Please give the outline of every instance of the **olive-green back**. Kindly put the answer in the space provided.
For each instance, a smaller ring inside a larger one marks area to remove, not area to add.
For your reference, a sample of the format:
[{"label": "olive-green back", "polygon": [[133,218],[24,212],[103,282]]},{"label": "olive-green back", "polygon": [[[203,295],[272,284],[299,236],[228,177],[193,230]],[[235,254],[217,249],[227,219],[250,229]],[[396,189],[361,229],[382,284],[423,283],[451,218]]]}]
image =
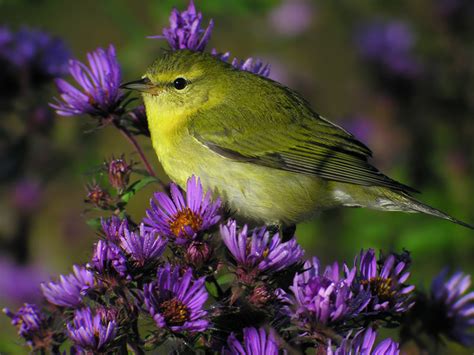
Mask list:
[{"label": "olive-green back", "polygon": [[361,185],[382,186],[407,192],[416,191],[411,188],[395,181],[381,173],[367,161],[372,152],[347,131],[316,114],[302,97],[293,91],[271,80],[246,72],[227,68],[225,78],[219,75],[221,81],[218,86],[224,92],[223,99],[217,106],[197,111],[191,119],[189,129],[196,139],[217,153],[228,158],[297,173],[312,175],[330,180]]}]

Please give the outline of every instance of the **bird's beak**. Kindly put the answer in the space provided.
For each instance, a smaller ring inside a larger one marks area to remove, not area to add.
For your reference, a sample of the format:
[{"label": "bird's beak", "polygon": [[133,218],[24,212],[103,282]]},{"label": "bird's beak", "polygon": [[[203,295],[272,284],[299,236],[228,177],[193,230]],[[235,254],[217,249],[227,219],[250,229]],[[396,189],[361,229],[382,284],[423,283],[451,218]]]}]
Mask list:
[{"label": "bird's beak", "polygon": [[155,95],[159,94],[162,90],[162,89],[152,83],[147,77],[140,79],[128,82],[121,85],[120,88],[125,89],[148,93]]}]

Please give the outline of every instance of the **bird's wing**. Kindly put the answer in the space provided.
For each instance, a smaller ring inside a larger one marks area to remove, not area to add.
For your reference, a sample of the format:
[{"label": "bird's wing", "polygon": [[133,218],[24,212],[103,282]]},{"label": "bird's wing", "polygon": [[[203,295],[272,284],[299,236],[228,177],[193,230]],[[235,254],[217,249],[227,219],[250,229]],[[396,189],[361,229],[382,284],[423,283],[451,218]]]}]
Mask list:
[{"label": "bird's wing", "polygon": [[372,153],[366,146],[342,128],[332,123],[313,112],[305,100],[287,88],[272,83],[273,87],[260,87],[258,95],[262,95],[262,99],[253,98],[253,105],[245,105],[245,99],[234,102],[224,101],[217,106],[194,114],[189,127],[190,132],[199,142],[222,156],[232,159],[288,171],[320,177],[329,180],[368,186],[382,186],[407,192],[416,192],[416,190],[390,179],[367,162]]}]

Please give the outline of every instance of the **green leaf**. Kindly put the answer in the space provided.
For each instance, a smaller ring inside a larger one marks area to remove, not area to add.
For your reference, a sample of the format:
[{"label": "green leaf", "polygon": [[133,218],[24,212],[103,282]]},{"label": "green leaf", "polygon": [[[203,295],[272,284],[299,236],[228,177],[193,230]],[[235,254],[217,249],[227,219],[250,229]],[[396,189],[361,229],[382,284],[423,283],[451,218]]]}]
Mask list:
[{"label": "green leaf", "polygon": [[99,217],[97,218],[93,218],[86,221],[86,224],[93,228],[94,230],[98,230],[101,229],[101,218]]},{"label": "green leaf", "polygon": [[215,298],[219,297],[218,296],[218,292],[217,288],[215,284],[211,282],[206,282],[206,288],[209,294],[210,294]]},{"label": "green leaf", "polygon": [[121,199],[123,202],[128,203],[130,199],[131,198],[138,192],[145,187],[150,184],[159,181],[157,177],[148,176],[138,180],[131,185],[129,187],[126,191],[122,194]]},{"label": "green leaf", "polygon": [[220,286],[223,286],[228,285],[232,283],[234,279],[234,274],[230,273],[228,273],[223,275],[222,275],[217,278],[217,281]]}]

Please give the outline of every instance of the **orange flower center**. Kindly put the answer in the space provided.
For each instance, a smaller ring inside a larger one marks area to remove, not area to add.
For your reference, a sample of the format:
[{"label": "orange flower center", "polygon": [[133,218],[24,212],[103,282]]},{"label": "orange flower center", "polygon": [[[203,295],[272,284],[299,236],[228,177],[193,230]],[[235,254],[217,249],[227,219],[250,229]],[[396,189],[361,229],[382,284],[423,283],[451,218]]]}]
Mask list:
[{"label": "orange flower center", "polygon": [[390,300],[394,296],[396,292],[392,288],[392,282],[391,278],[384,278],[377,276],[379,277],[374,277],[368,280],[362,280],[362,285],[369,285],[371,292],[379,297],[381,300],[386,301]]},{"label": "orange flower center", "polygon": [[187,207],[182,210],[177,212],[173,217],[169,224],[171,232],[177,237],[181,235],[186,235],[186,227],[190,227],[194,232],[198,231],[202,225],[203,221],[202,217],[191,210],[191,209]]},{"label": "orange flower center", "polygon": [[[251,238],[247,238],[246,243],[246,253],[249,254],[251,253],[252,242]],[[270,251],[268,247],[266,247],[263,251],[261,256],[263,259],[268,257]]]},{"label": "orange flower center", "polygon": [[184,324],[188,320],[189,312],[187,307],[179,300],[175,298],[161,302],[160,308],[160,312],[165,319],[167,324],[171,326],[180,326]]}]

